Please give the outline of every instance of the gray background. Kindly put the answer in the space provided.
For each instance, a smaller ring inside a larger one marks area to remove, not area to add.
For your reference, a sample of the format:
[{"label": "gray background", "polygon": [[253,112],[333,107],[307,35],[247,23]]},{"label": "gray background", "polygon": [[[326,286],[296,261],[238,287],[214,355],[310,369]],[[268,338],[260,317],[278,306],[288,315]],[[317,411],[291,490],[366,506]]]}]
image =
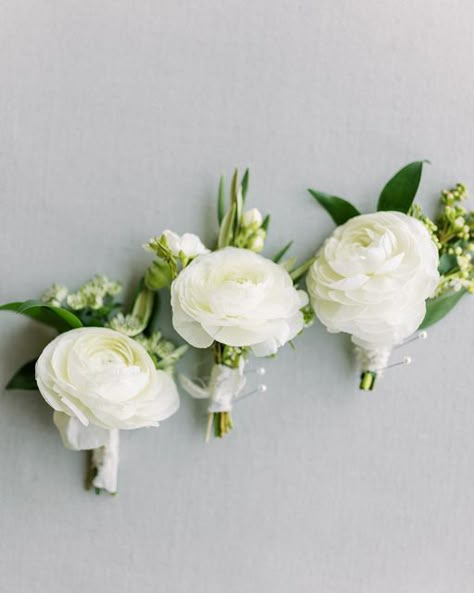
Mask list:
[{"label": "gray background", "polygon": [[[298,239],[294,254],[307,257],[333,227],[329,219],[304,191],[310,185],[350,198],[368,212],[385,180],[404,163],[420,158],[431,158],[420,193],[421,202],[430,210],[440,189],[459,180],[473,185],[472,156],[474,147],[473,6],[470,0],[324,1],[68,1],[0,1],[0,301],[34,297],[55,280],[74,288],[98,271],[123,280],[130,291],[149,261],[140,244],[164,228],[196,231],[210,244],[215,232],[215,193],[218,176],[236,166],[251,166],[250,203],[273,214],[267,254],[291,238]],[[234,593],[271,591],[277,593],[461,593],[474,591],[473,423],[474,403],[472,391],[473,306],[467,297],[450,317],[431,332],[430,340],[407,349],[415,358],[413,366],[390,372],[374,393],[359,393],[347,337],[329,335],[317,324],[268,366],[268,394],[246,400],[235,411],[236,430],[225,441],[203,444],[204,406],[183,396],[180,412],[158,429],[124,433],[119,496],[98,496],[82,491],[84,455],[64,450],[51,421],[51,411],[36,392],[1,392],[0,407],[0,590],[11,593],[107,592]],[[5,312],[0,318],[0,384],[22,363],[37,354],[50,337],[45,329]],[[196,363],[193,354],[184,366]]]}]

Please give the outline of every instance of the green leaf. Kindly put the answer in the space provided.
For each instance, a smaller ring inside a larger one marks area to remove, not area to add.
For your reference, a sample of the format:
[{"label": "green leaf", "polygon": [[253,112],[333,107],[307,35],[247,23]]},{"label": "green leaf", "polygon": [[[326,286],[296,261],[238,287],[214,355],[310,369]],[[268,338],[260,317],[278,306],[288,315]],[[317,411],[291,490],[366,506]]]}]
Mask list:
[{"label": "green leaf", "polygon": [[378,202],[377,211],[398,211],[404,213],[408,213],[417,192],[421,178],[423,166],[424,163],[430,161],[416,161],[405,166],[399,171],[387,182],[380,195]]},{"label": "green leaf", "polygon": [[241,182],[242,196],[243,200],[243,204],[245,204],[246,197],[248,189],[249,179],[249,169],[247,168],[244,174]]},{"label": "green leaf", "polygon": [[152,317],[155,304],[155,292],[145,287],[143,287],[138,294],[134,303],[131,314],[139,323],[135,333],[129,335],[133,336],[138,335],[146,330]]},{"label": "green leaf", "polygon": [[439,262],[438,270],[441,275],[445,275],[458,266],[457,261],[457,257],[454,255],[450,255],[446,253],[441,255]]},{"label": "green leaf", "polygon": [[243,210],[243,198],[241,188],[239,187],[236,198],[236,214],[234,224],[234,238],[238,235],[242,218]]},{"label": "green leaf", "polygon": [[[241,186],[238,182],[238,169],[236,168],[234,172],[231,184],[231,192],[230,196],[231,202],[231,207],[235,205],[235,214],[233,224],[233,238],[237,237],[239,232],[239,228],[243,211],[243,198]],[[231,243],[234,241],[231,239]]]},{"label": "green leaf", "polygon": [[299,279],[304,275],[314,262],[316,260],[316,256],[313,256],[307,260],[297,268],[291,272],[290,271],[290,275],[294,283],[296,284]]},{"label": "green leaf", "polygon": [[0,306],[0,310],[12,311],[29,317],[56,329],[60,333],[84,326],[79,318],[71,312],[63,308],[50,305],[34,300],[22,302],[13,302]]},{"label": "green leaf", "polygon": [[264,219],[262,223],[261,228],[267,232],[270,222],[270,216],[271,215],[267,214]]},{"label": "green leaf", "polygon": [[337,225],[342,225],[350,219],[356,216],[360,215],[360,213],[352,204],[341,198],[318,191],[312,189],[308,189],[309,192],[328,213]]},{"label": "green leaf", "polygon": [[467,291],[464,288],[456,292],[447,294],[427,300],[426,305],[426,314],[419,328],[420,329],[424,329],[432,325],[440,320],[448,314],[460,300]]},{"label": "green leaf", "polygon": [[236,203],[238,190],[238,171],[239,170],[235,169],[233,175],[231,185],[231,189],[230,193],[231,199],[231,204]]},{"label": "green leaf", "polygon": [[292,257],[280,263],[279,265],[283,268],[289,273],[290,273],[292,269],[293,269],[297,262],[297,258],[296,257]]},{"label": "green leaf", "polygon": [[11,390],[15,389],[28,390],[38,390],[37,384],[35,378],[35,370],[36,360],[32,360],[20,368],[10,380],[7,385],[5,389]]},{"label": "green leaf", "polygon": [[236,214],[236,205],[237,204],[233,203],[230,209],[226,214],[221,225],[219,234],[218,243],[218,249],[220,249],[230,245],[233,239],[233,233],[234,225]]},{"label": "green leaf", "polygon": [[225,212],[225,183],[224,176],[221,176],[220,178],[218,190],[218,202],[217,206],[218,224],[221,225]]},{"label": "green leaf", "polygon": [[293,241],[291,241],[286,245],[279,251],[277,253],[273,258],[274,263],[279,263],[291,247],[293,243]]}]

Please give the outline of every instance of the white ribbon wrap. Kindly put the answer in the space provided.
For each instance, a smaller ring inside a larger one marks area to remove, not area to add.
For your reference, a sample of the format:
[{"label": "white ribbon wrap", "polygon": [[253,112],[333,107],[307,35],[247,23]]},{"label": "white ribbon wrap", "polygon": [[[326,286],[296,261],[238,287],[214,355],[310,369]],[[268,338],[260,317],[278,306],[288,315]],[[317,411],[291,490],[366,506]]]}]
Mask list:
[{"label": "white ribbon wrap", "polygon": [[238,368],[232,368],[225,365],[217,364],[213,365],[208,385],[204,386],[193,381],[184,375],[180,375],[180,382],[183,388],[193,397],[197,399],[210,399],[210,404],[207,412],[211,413],[228,412],[232,410],[233,403],[240,395],[246,383],[246,378],[244,374],[245,362],[241,363]]},{"label": "white ribbon wrap", "polygon": [[53,420],[60,434],[64,446],[73,451],[86,450],[92,450],[92,464],[97,473],[92,482],[93,487],[106,490],[113,495],[117,490],[117,482],[119,459],[119,432],[117,428],[109,430],[90,424],[86,426],[77,419],[60,412],[54,411]]},{"label": "white ribbon wrap", "polygon": [[366,371],[377,372],[378,376],[382,376],[384,370],[387,366],[391,352],[391,348],[366,349],[359,346],[355,346],[355,349],[360,371]]}]

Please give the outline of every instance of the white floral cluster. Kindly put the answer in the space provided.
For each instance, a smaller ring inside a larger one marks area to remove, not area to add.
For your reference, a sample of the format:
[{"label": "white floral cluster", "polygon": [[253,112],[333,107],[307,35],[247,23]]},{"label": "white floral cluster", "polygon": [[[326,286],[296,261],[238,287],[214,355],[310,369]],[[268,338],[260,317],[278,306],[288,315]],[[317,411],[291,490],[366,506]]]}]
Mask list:
[{"label": "white floral cluster", "polygon": [[75,311],[85,309],[97,310],[103,308],[106,297],[114,297],[121,291],[122,287],[120,283],[109,280],[107,276],[101,275],[97,275],[91,280],[82,285],[77,292],[70,293],[65,286],[54,284],[42,295],[41,300],[45,303],[54,306],[59,307],[65,304],[71,309]]},{"label": "white floral cluster", "polygon": [[178,347],[172,342],[163,338],[161,332],[155,331],[149,336],[142,335],[135,337],[136,341],[142,345],[154,361],[157,369],[166,371],[167,372],[173,372],[176,363],[185,353],[188,349],[188,345],[183,345]]},{"label": "white floral cluster", "polygon": [[132,314],[124,314],[119,312],[108,322],[107,326],[114,330],[122,333],[129,336],[134,336],[139,333],[140,333],[142,324],[140,319]]}]

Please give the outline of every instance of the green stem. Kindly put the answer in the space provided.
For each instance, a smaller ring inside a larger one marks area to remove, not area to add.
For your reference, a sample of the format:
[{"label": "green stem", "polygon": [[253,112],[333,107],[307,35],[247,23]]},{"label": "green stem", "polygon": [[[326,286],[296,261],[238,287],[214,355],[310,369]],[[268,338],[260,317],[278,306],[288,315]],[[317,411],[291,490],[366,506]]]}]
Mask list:
[{"label": "green stem", "polygon": [[364,371],[361,373],[359,389],[366,391],[373,391],[377,375],[374,371]]}]

